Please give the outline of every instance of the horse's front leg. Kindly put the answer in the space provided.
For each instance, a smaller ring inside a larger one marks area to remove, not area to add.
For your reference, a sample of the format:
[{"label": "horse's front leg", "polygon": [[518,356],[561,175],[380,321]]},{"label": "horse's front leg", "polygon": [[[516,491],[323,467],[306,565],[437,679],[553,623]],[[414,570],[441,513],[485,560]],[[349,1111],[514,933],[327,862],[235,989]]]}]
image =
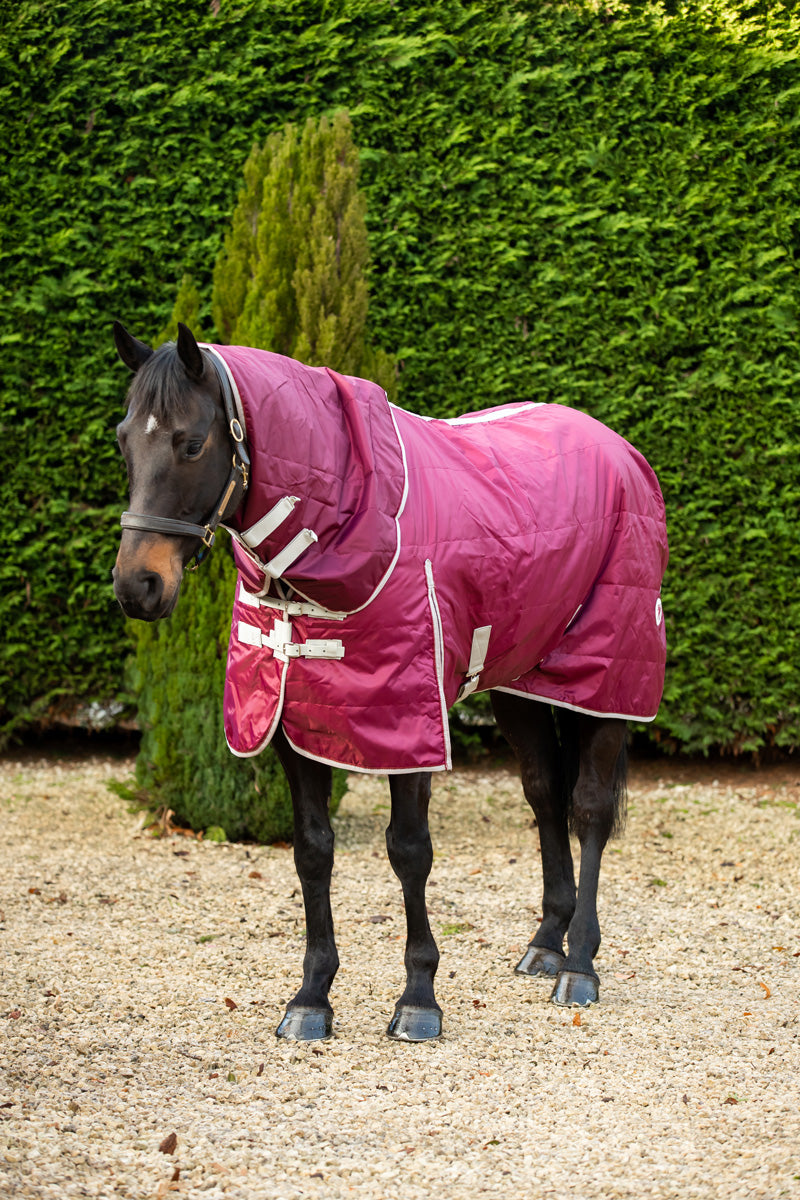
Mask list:
[{"label": "horse's front leg", "polygon": [[597,908],[597,894],[602,854],[608,839],[622,821],[624,814],[626,771],[626,721],[617,719],[592,717],[580,713],[577,717],[579,771],[572,797],[572,827],[580,842],[581,856],[576,908],[567,932],[568,954],[559,972],[551,998],[557,1004],[589,1004],[599,999],[599,980],[592,964],[601,940]]},{"label": "horse's front leg", "polygon": [[294,816],[294,859],[304,898],[306,926],[306,949],[303,967],[303,984],[290,1004],[276,1032],[278,1037],[305,1041],[325,1038],[331,1035],[333,1013],[328,996],[339,962],[335,941],[330,900],[330,886],[334,853],[334,837],[329,818],[332,773],[330,767],[306,758],[291,748],[280,729],[272,742],[287,776],[291,792]]},{"label": "horse's front leg", "polygon": [[386,843],[391,866],[402,884],[407,924],[407,939],[405,955],[406,986],[397,1004],[387,1032],[393,1038],[415,1042],[437,1038],[442,1031],[442,1012],[435,998],[433,983],[439,960],[439,953],[428,922],[425,894],[426,884],[432,865],[433,855],[428,823],[428,808],[430,797],[430,772],[390,776],[391,802],[391,820],[386,832]]}]

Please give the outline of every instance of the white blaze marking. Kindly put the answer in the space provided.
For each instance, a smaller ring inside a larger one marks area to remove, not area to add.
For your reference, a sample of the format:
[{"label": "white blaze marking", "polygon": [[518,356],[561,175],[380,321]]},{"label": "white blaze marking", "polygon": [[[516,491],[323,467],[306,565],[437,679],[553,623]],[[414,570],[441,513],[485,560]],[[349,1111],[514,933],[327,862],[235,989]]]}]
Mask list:
[{"label": "white blaze marking", "polygon": [[158,422],[155,416],[151,414],[148,419],[145,432],[148,434],[152,433],[158,429]]}]

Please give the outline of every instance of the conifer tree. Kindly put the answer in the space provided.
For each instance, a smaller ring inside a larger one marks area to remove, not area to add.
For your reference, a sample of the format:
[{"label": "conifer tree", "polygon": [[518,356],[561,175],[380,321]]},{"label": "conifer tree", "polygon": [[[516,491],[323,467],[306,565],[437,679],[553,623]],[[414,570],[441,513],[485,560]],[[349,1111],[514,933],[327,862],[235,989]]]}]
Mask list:
[{"label": "conifer tree", "polygon": [[[358,160],[348,116],[340,112],[332,120],[308,121],[301,136],[293,125],[253,149],[244,167],[244,184],[214,269],[211,311],[221,341],[277,351],[309,363],[372,379],[394,394],[394,369],[387,353],[371,349],[366,341],[368,247],[364,201],[357,188]],[[152,797],[193,828],[221,827],[230,838],[248,836],[264,841],[289,838],[292,831],[292,808],[285,777],[271,748],[254,758],[235,759],[227,748],[222,727],[222,690],[235,571],[229,547],[219,537],[209,563],[185,582],[181,599],[172,617],[153,626],[132,621],[137,647],[133,677],[143,735],[136,776]],[[185,275],[169,323],[159,341],[175,336],[179,319],[197,331],[203,301],[191,277]],[[344,772],[334,772],[333,810],[345,788]]]},{"label": "conifer tree", "polygon": [[332,119],[308,120],[300,136],[294,125],[269,138],[263,148],[255,146],[245,166],[245,180],[229,232],[215,266],[212,314],[219,334],[226,342],[270,349],[312,365],[325,365],[343,373],[367,377],[379,383],[393,399],[396,389],[393,364],[388,354],[369,345],[366,335],[369,255],[364,199],[358,188],[359,163],[348,114],[339,111]]},{"label": "conifer tree", "polygon": [[167,341],[176,340],[179,322],[183,323],[193,330],[198,340],[206,340],[200,327],[201,319],[200,315],[202,303],[201,296],[192,276],[187,273],[183,275],[169,322],[155,340],[155,347]]}]

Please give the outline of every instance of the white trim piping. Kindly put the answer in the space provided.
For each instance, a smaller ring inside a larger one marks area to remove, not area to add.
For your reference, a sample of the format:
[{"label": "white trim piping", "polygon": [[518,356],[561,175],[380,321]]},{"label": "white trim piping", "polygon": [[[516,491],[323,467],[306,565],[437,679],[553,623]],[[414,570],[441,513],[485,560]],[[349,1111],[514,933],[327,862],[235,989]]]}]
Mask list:
[{"label": "white trim piping", "polygon": [[280,666],[280,689],[273,720],[263,739],[256,748],[248,752],[241,752],[232,747],[226,733],[226,740],[229,749],[233,755],[239,758],[248,758],[257,756],[269,745],[273,738],[280,722],[285,701],[285,692],[288,664]]},{"label": "white trim piping", "polygon": [[289,737],[284,726],[284,736],[291,747],[299,754],[308,759],[333,767],[356,773],[370,775],[395,775],[416,774],[423,771],[428,772],[442,772],[452,769],[452,765],[447,763],[433,766],[417,766],[409,768],[394,768],[390,767],[368,768],[342,762],[312,753],[296,745]]},{"label": "white trim piping", "polygon": [[396,405],[390,405],[407,415],[429,422],[434,421],[455,426],[467,426],[490,423],[496,421],[506,419],[532,409],[544,406],[544,402],[524,402],[506,406],[508,411],[496,411],[483,413],[465,414],[457,417],[447,418],[439,418],[413,412],[403,409]]},{"label": "white trim piping", "polygon": [[622,714],[598,711],[556,700],[550,697],[537,695],[533,693],[502,686],[496,686],[485,690],[502,692],[522,697],[527,699],[595,717],[615,719],[644,723],[649,723],[655,720],[658,714],[657,712],[651,716],[645,717],[640,715]]},{"label": "white trim piping", "polygon": [[215,359],[219,361],[223,367],[230,383],[236,405],[239,422],[247,438],[247,430],[243,405],[239,391],[231,370],[223,357],[213,345],[206,343],[200,343],[200,348],[208,351],[214,355]]},{"label": "white trim piping", "polygon": [[451,769],[452,761],[448,715],[448,709],[444,689],[444,637],[440,611],[436,595],[432,561],[428,558],[425,562],[425,570],[428,587],[428,597],[432,620],[434,637],[434,658],[436,675],[440,701],[443,736],[447,769]]}]

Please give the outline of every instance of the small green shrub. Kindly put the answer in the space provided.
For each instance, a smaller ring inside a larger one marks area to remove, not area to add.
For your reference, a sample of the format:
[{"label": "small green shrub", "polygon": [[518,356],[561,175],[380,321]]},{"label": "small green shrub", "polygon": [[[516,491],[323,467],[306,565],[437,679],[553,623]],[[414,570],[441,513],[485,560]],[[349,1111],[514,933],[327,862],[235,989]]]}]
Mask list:
[{"label": "small green shrub", "polygon": [[[261,842],[292,839],[292,803],[283,770],[271,748],[255,758],[239,759],[228,750],[222,723],[222,704],[231,607],[236,574],[235,567],[221,536],[216,547],[198,572],[186,572],[174,614],[161,623],[129,622],[136,648],[132,669],[132,687],[137,696],[142,738],[135,779],[155,803],[173,809],[176,823],[197,830],[220,826],[229,840],[250,839]],[[335,812],[346,787],[346,773],[336,770],[330,811]]]}]

